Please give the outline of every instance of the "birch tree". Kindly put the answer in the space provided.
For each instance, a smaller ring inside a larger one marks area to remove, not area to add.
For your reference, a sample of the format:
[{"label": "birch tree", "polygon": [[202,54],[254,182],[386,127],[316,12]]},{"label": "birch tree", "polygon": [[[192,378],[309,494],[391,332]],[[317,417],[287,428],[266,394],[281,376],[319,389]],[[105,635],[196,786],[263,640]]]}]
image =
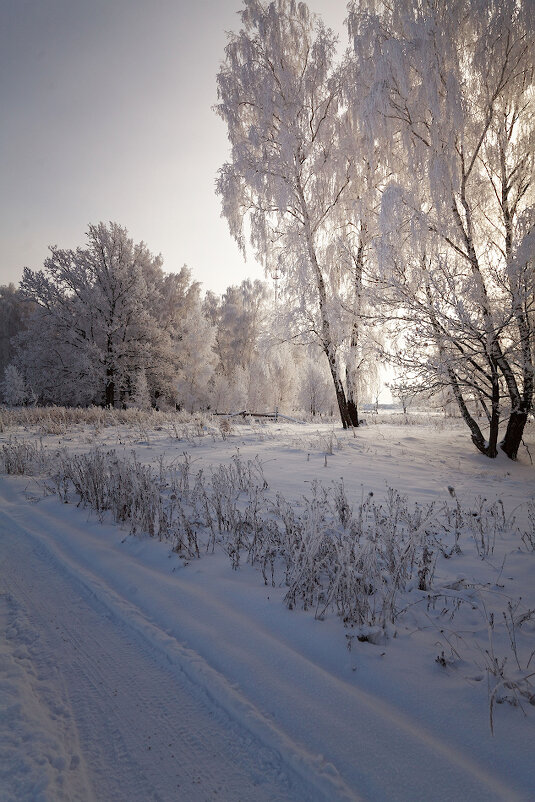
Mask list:
[{"label": "birch tree", "polygon": [[[534,362],[533,357],[533,254],[526,246],[533,230],[533,100],[534,48],[532,4],[525,0],[433,0],[409,3],[399,0],[387,4],[365,0],[351,3],[349,21],[358,74],[367,86],[365,110],[374,142],[382,142],[382,159],[395,177],[383,198],[382,280],[392,307],[398,303],[397,320],[408,324],[411,348],[408,363],[415,374],[450,386],[476,447],[489,457],[496,457],[500,419],[505,411],[509,416],[501,447],[514,460],[533,401]],[[468,402],[470,397],[478,400],[487,414],[489,427],[486,438]]]},{"label": "birch tree", "polygon": [[247,232],[253,249],[266,266],[280,276],[286,298],[301,315],[302,326],[316,339],[327,359],[343,427],[359,424],[355,409],[349,407],[343,381],[341,345],[349,332],[341,324],[340,286],[348,277],[343,275],[339,249],[335,247],[351,193],[353,160],[342,145],[342,72],[334,67],[336,37],[300,2],[280,0],[266,4],[256,0],[245,0],[241,16],[242,28],[238,34],[230,34],[224,63],[217,77],[220,104],[215,108],[226,124],[231,147],[231,158],[220,170],[216,185],[230,230],[245,253]]}]

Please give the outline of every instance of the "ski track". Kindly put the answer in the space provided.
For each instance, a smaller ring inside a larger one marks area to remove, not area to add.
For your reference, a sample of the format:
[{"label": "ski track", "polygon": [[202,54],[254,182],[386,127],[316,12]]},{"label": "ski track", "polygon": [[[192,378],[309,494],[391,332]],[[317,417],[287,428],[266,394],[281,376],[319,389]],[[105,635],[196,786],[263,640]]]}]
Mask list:
[{"label": "ski track", "polygon": [[[424,799],[519,800],[524,798],[478,763],[421,727],[419,722],[372,694],[337,679],[267,631],[257,630],[254,651],[248,642],[250,623],[247,611],[237,610],[220,598],[218,611],[195,586],[183,583],[179,618],[182,632],[201,631],[207,643],[217,642],[218,617],[237,635],[220,656],[208,648],[202,656],[148,612],[131,602],[138,588],[154,580],[156,598],[158,573],[133,561],[130,598],[112,586],[113,572],[95,575],[66,541],[72,525],[63,521],[60,511],[40,510],[39,518],[25,514],[4,482],[0,499],[5,512],[0,515],[0,613],[6,621],[9,648],[0,650],[0,658],[25,676],[32,704],[12,706],[9,728],[18,717],[22,736],[41,731],[51,744],[44,768],[33,753],[21,758],[12,773],[0,772],[2,802],[25,800],[192,800],[293,800]],[[257,692],[237,686],[232,675],[232,664],[247,664]],[[293,712],[282,724],[270,715],[270,695],[277,692],[279,705]],[[424,765],[428,786],[420,786],[420,795],[410,790]],[[329,705],[321,704],[322,719],[315,718],[314,702],[327,695]],[[54,530],[65,535],[65,548],[45,534]],[[296,686],[285,666],[292,664],[303,681]],[[463,788],[462,797],[452,797],[451,788]],[[31,526],[32,520],[43,522],[42,532]],[[1,744],[9,738],[0,724]],[[24,745],[12,744],[12,755]],[[164,582],[178,582],[173,575]]]}]

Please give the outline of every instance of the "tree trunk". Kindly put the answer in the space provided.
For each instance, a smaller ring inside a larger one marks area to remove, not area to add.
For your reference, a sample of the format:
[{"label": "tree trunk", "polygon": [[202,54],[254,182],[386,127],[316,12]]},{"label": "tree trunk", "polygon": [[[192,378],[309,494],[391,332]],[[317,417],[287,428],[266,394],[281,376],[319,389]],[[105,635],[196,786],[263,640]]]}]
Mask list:
[{"label": "tree trunk", "polygon": [[359,427],[358,408],[358,372],[359,368],[357,368],[360,327],[360,322],[362,299],[362,283],[364,256],[364,244],[361,233],[356,255],[352,251],[351,255],[353,259],[355,268],[354,285],[354,299],[353,320],[350,345],[350,366],[346,373],[347,395],[347,401],[348,413],[351,421],[351,425],[355,427]]},{"label": "tree trunk", "polygon": [[497,370],[497,366],[493,360],[491,360],[492,370],[492,391],[491,412],[489,424],[489,438],[486,451],[486,455],[492,458],[497,457],[497,445],[499,429],[500,407],[500,391],[499,380]]},{"label": "tree trunk", "polygon": [[113,371],[107,370],[107,379],[105,389],[105,403],[106,407],[115,407],[115,384]]},{"label": "tree trunk", "polygon": [[524,430],[533,401],[534,387],[534,369],[531,344],[533,338],[533,334],[528,316],[521,307],[520,303],[516,303],[514,310],[515,321],[517,326],[521,349],[522,389],[518,386],[518,382],[510,363],[500,351],[500,359],[498,363],[506,382],[511,403],[511,410],[504,438],[500,445],[501,448],[508,457],[515,460],[522,440]]},{"label": "tree trunk", "polygon": [[353,324],[350,348],[350,366],[346,371],[347,399],[347,410],[351,426],[355,427],[359,427],[358,408],[358,397],[357,368],[355,363],[357,359],[358,337],[358,322],[355,320]]},{"label": "tree trunk", "polygon": [[332,377],[342,425],[344,429],[351,428],[353,424],[349,413],[348,404],[336,361],[336,357],[331,346],[325,346],[324,350],[327,356]]},{"label": "tree trunk", "polygon": [[519,389],[516,377],[508,361],[500,351],[500,358],[498,363],[506,382],[511,403],[511,412],[509,417],[505,435],[500,445],[501,448],[508,457],[515,460],[522,440],[524,428],[527,420],[533,397],[533,369],[530,352],[524,356],[522,365],[523,383],[523,393]]},{"label": "tree trunk", "polygon": [[347,411],[351,426],[355,427],[359,427],[358,408],[358,398],[357,369],[354,363],[357,357],[358,337],[358,326],[356,322],[353,325],[350,352],[350,367],[346,369],[347,403]]},{"label": "tree trunk", "polygon": [[357,404],[354,397],[350,396],[347,401],[347,409],[351,426],[355,427],[359,427],[359,421]]},{"label": "tree trunk", "polygon": [[528,417],[528,412],[524,410],[511,411],[509,418],[505,435],[500,445],[501,450],[512,460],[516,460],[518,451],[521,444],[524,430]]},{"label": "tree trunk", "polygon": [[[517,327],[521,354],[522,393],[509,363],[504,358],[500,366],[508,387],[511,403],[511,411],[508,421],[505,435],[500,445],[505,454],[511,459],[515,460],[522,440],[524,430],[532,404],[535,387],[535,373],[533,359],[533,320],[530,315],[528,299],[529,295],[528,284],[522,280],[528,277],[533,268],[527,261],[522,268],[513,268],[513,232],[515,212],[515,202],[511,207],[511,195],[514,185],[512,180],[513,174],[508,169],[505,148],[502,141],[500,148],[501,180],[501,205],[505,234],[505,252],[509,282],[512,294],[514,319]],[[508,136],[509,144],[512,139],[512,127]]]},{"label": "tree trunk", "polygon": [[473,443],[481,453],[490,458],[495,458],[497,455],[497,443],[499,428],[499,385],[497,381],[493,384],[492,401],[492,408],[489,422],[490,426],[489,431],[489,439],[486,441],[478,424],[470,413],[467,407],[454,370],[449,366],[447,369],[449,382],[463,419],[471,431],[471,438]]},{"label": "tree trunk", "polygon": [[318,261],[306,202],[300,180],[297,174],[296,179],[296,186],[301,202],[308,255],[316,285],[318,305],[321,319],[321,336],[323,349],[327,356],[333,381],[343,429],[351,428],[352,424],[348,409],[347,401],[336,358],[336,347],[333,341],[328,313],[327,292],[324,277]]}]

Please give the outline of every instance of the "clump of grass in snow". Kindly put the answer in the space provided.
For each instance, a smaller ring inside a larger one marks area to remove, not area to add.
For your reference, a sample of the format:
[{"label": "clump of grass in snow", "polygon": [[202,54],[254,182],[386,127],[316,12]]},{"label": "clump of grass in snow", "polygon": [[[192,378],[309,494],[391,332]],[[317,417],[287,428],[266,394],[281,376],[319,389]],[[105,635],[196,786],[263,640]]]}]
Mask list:
[{"label": "clump of grass in snow", "polygon": [[0,472],[10,475],[30,475],[41,472],[45,468],[49,461],[42,447],[26,442],[21,442],[14,440],[10,440],[0,446]]}]

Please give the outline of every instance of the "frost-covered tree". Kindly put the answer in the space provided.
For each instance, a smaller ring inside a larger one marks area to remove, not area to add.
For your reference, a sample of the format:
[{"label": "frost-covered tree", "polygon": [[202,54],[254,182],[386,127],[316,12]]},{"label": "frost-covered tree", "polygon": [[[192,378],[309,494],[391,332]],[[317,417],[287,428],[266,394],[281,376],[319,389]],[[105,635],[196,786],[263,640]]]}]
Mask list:
[{"label": "frost-covered tree", "polygon": [[231,382],[222,372],[216,372],[213,376],[210,382],[210,407],[217,413],[234,413],[243,411],[250,407],[248,396],[247,373],[243,368],[237,368]]},{"label": "frost-covered tree", "polygon": [[269,323],[271,294],[266,284],[258,280],[253,281],[246,279],[240,285],[230,286],[220,297],[211,291],[206,294],[203,305],[204,313],[214,328],[213,352],[216,362],[216,375],[212,383],[212,407],[219,411],[239,411],[244,410],[269,411],[274,405],[268,378],[269,372],[268,353],[271,336]]},{"label": "frost-covered tree", "polygon": [[5,403],[9,406],[19,406],[25,403],[31,395],[25,382],[24,378],[13,364],[9,364],[4,371],[4,378],[1,387]]},{"label": "frost-covered tree", "polygon": [[4,371],[12,361],[14,354],[14,337],[24,330],[28,318],[32,312],[32,305],[25,302],[14,284],[0,286],[0,376],[4,376]]},{"label": "frost-covered tree", "polygon": [[[26,382],[34,389],[36,401],[41,404],[55,404],[68,406],[87,405],[93,403],[102,403],[102,381],[98,371],[98,355],[93,360],[91,342],[83,343],[79,345],[70,333],[65,307],[62,311],[61,326],[57,326],[57,318],[52,307],[50,311],[38,304],[34,313],[28,322],[27,328],[15,338],[15,348],[14,363]],[[77,320],[73,315],[72,325],[73,331]]]},{"label": "frost-covered tree", "polygon": [[146,372],[144,368],[140,368],[136,377],[135,378],[134,390],[131,399],[131,405],[136,408],[144,410],[147,410],[151,408],[151,400],[148,383],[146,376]]},{"label": "frost-covered tree", "polygon": [[286,301],[292,306],[299,329],[315,339],[327,358],[343,426],[357,425],[356,409],[348,405],[344,382],[341,345],[348,336],[347,314],[341,301],[347,278],[339,245],[347,222],[355,165],[352,151],[343,145],[349,131],[343,104],[343,72],[335,66],[335,37],[308,9],[305,3],[288,0],[266,3],[255,0],[244,0],[241,32],[229,35],[225,61],[218,75],[219,113],[227,125],[232,157],[219,171],[217,187],[231,232],[245,252],[247,228],[252,247],[268,269],[277,270]]},{"label": "frost-covered tree", "polygon": [[284,343],[272,351],[271,358],[269,364],[269,373],[270,385],[273,399],[272,408],[279,410],[295,408],[295,403],[298,388],[297,386],[298,374],[292,352],[292,347],[288,344]]},{"label": "frost-covered tree", "polygon": [[389,389],[393,398],[397,399],[402,408],[403,414],[407,414],[408,409],[413,405],[417,395],[414,391],[411,385],[402,379],[398,380],[388,385],[388,389]]},{"label": "frost-covered tree", "polygon": [[194,305],[181,321],[175,340],[175,345],[177,356],[177,393],[178,403],[190,411],[198,409],[206,409],[210,407],[210,390],[216,364],[213,349],[215,334],[214,328],[203,314],[201,300],[199,294]]},{"label": "frost-covered tree", "polygon": [[[534,86],[533,4],[527,0],[435,0],[420,2],[359,0],[350,5],[349,28],[353,41],[359,112],[368,122],[370,147],[381,143],[380,157],[392,180],[383,198],[381,244],[383,297],[400,327],[399,365],[413,377],[415,386],[427,384],[433,389],[450,387],[478,450],[492,458],[497,452],[500,417],[508,405],[508,423],[501,446],[508,456],[515,459],[533,399],[534,377],[533,279],[533,252],[526,246],[533,232]],[[476,404],[488,417],[488,438],[484,434],[473,410]]]},{"label": "frost-covered tree", "polygon": [[125,403],[135,392],[140,375],[145,374],[152,398],[170,393],[173,376],[173,349],[169,332],[160,326],[154,311],[160,307],[163,296],[163,276],[160,257],[153,256],[144,243],[134,244],[124,228],[114,223],[101,224],[89,226],[86,247],[70,251],[52,247],[42,271],[32,272],[26,267],[20,287],[22,295],[37,304],[37,310],[18,342],[16,363],[42,402],[81,404],[98,403],[114,406]]},{"label": "frost-covered tree", "polygon": [[161,294],[152,297],[157,306],[153,311],[162,331],[170,338],[172,357],[170,363],[164,360],[161,364],[164,368],[171,363],[172,371],[166,379],[167,385],[172,384],[173,390],[167,392],[167,396],[172,396],[178,405],[192,411],[199,408],[206,409],[210,404],[210,384],[215,369],[216,361],[213,351],[215,328],[204,314],[200,283],[193,280],[191,270],[184,265],[179,272],[165,275],[161,288]]},{"label": "frost-covered tree", "polygon": [[[247,368],[246,383],[247,395],[246,408],[253,411],[262,412],[274,412],[277,407],[282,411],[291,411],[294,398],[285,398],[283,404],[278,403],[276,388],[272,379],[272,365],[271,352],[264,341]],[[289,401],[289,407],[282,406]]]},{"label": "frost-covered tree", "polygon": [[215,327],[214,351],[218,361],[218,370],[230,379],[236,367],[247,368],[254,359],[260,339],[264,332],[270,295],[266,284],[258,280],[253,281],[246,279],[240,285],[228,287],[221,297],[217,297],[213,292],[208,292],[204,301],[205,314]]}]

